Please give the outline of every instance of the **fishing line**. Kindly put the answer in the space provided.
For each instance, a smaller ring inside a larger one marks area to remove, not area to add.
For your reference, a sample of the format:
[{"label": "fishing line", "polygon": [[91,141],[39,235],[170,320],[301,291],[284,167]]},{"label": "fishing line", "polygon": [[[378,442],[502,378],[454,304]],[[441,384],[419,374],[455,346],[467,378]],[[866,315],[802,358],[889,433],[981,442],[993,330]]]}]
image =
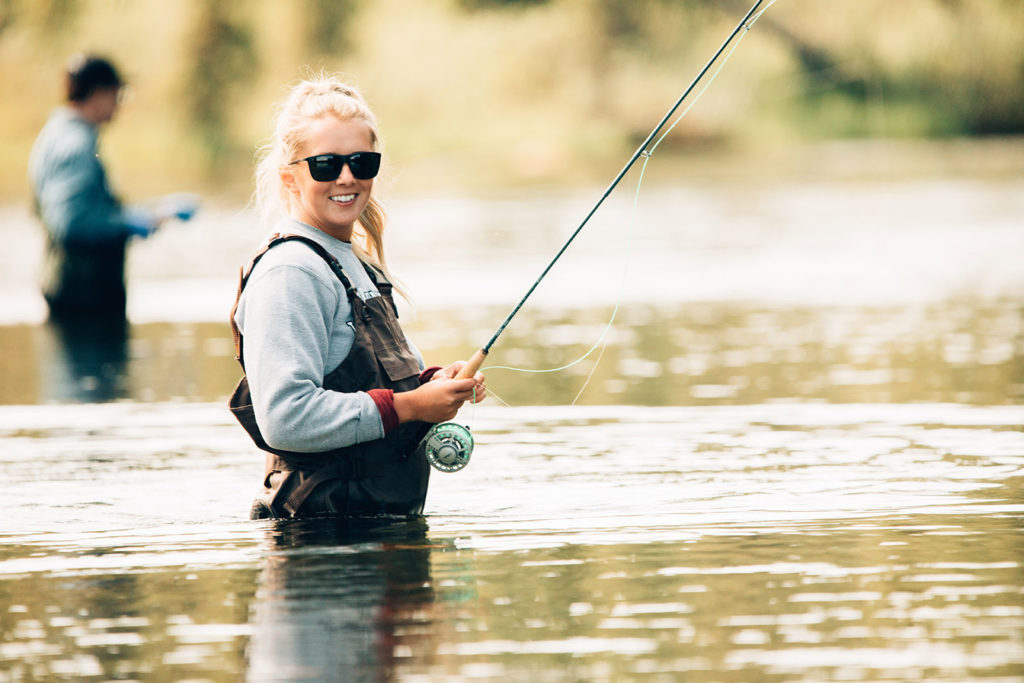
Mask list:
[{"label": "fishing line", "polygon": [[726,45],[733,43],[724,58],[701,89],[697,93],[687,106],[649,148],[640,153],[643,160],[641,165],[628,221],[625,257],[619,287],[619,294],[609,319],[595,343],[582,355],[569,363],[555,368],[545,369],[535,369],[510,366],[485,366],[485,370],[505,370],[538,374],[559,372],[575,366],[587,358],[598,348],[602,349],[583,386],[570,405],[575,405],[595,372],[606,347],[605,338],[612,327],[620,308],[632,251],[635,224],[641,189],[647,167],[656,149],[696,104],[713,83],[728,62],[746,34],[757,20],[776,0],[771,0],[766,6],[743,23],[744,30],[734,41],[735,33],[726,41]]},{"label": "fishing line", "polygon": [[[574,405],[590,381],[604,352],[605,338],[613,323],[620,307],[632,244],[632,236],[639,195],[647,165],[654,151],[690,110],[715,79],[735,51],[745,34],[761,16],[777,0],[757,0],[699,73],[638,148],[572,234],[484,346],[477,350],[457,375],[457,379],[470,378],[475,374],[497,339],[611,193],[639,159],[643,157],[629,222],[626,259],[624,264],[619,296],[610,319],[598,340],[584,355],[568,364],[557,368],[540,370],[491,365],[487,369],[505,369],[523,372],[548,373],[567,369],[581,362],[600,346],[602,350],[583,386],[573,401]],[[473,448],[473,440],[468,427],[450,422],[433,426],[421,443],[429,463],[437,469],[447,472],[458,471],[467,465]],[[693,100],[659,137],[660,132],[730,44],[732,45],[725,58]],[[741,39],[733,41],[739,34]]]}]

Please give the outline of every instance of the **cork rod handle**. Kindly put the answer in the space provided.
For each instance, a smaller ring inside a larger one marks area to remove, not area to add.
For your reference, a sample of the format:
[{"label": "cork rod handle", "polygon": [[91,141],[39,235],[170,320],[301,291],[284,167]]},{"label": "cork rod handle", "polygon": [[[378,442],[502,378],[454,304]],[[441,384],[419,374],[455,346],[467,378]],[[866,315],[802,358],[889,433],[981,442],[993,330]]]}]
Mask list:
[{"label": "cork rod handle", "polygon": [[483,349],[478,349],[456,376],[455,379],[463,379],[472,378],[480,367],[484,360],[487,354]]}]

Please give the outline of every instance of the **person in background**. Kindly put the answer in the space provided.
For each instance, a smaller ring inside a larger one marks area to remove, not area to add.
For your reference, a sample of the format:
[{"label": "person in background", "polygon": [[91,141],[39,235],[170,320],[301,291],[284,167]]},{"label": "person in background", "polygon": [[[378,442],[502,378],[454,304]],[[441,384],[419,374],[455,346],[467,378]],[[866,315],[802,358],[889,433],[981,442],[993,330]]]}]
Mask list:
[{"label": "person in background", "polygon": [[427,491],[429,465],[417,446],[431,424],[451,419],[464,402],[485,397],[484,375],[455,380],[465,362],[427,369],[399,326],[382,242],[386,215],[373,189],[381,160],[378,124],[361,93],[331,75],[298,83],[282,105],[273,139],[265,148],[256,173],[256,202],[265,214],[279,215],[270,236],[243,272],[231,322],[244,375],[230,401],[231,409],[258,447],[267,452],[263,488],[253,505],[250,517],[421,515]]},{"label": "person in background", "polygon": [[41,288],[52,318],[125,319],[126,297],[124,277],[126,246],[132,236],[148,237],[168,218],[190,219],[197,208],[194,198],[187,195],[169,195],[152,207],[123,204],[111,190],[97,148],[99,130],[116,115],[125,83],[111,62],[102,57],[78,54],[70,59],[65,76],[66,104],[52,114],[35,141],[28,164],[35,211],[45,227],[46,243]]}]

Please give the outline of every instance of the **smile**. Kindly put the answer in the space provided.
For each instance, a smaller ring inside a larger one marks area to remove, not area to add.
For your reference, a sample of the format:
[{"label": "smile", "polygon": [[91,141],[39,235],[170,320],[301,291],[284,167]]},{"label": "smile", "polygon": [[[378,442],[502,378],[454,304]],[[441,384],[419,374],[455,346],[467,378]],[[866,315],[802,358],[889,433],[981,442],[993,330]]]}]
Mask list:
[{"label": "smile", "polygon": [[349,203],[355,200],[357,194],[346,194],[344,195],[340,195],[330,196],[329,199],[334,202],[339,203]]}]

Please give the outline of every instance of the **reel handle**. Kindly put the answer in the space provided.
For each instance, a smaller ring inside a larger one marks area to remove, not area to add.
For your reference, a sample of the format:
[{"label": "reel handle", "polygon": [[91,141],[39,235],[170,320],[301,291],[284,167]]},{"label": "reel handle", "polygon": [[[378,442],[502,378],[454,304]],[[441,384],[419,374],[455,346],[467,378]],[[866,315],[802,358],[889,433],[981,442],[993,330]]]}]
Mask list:
[{"label": "reel handle", "polygon": [[456,376],[455,379],[463,379],[472,378],[482,364],[487,354],[487,352],[482,349],[478,349]]}]

